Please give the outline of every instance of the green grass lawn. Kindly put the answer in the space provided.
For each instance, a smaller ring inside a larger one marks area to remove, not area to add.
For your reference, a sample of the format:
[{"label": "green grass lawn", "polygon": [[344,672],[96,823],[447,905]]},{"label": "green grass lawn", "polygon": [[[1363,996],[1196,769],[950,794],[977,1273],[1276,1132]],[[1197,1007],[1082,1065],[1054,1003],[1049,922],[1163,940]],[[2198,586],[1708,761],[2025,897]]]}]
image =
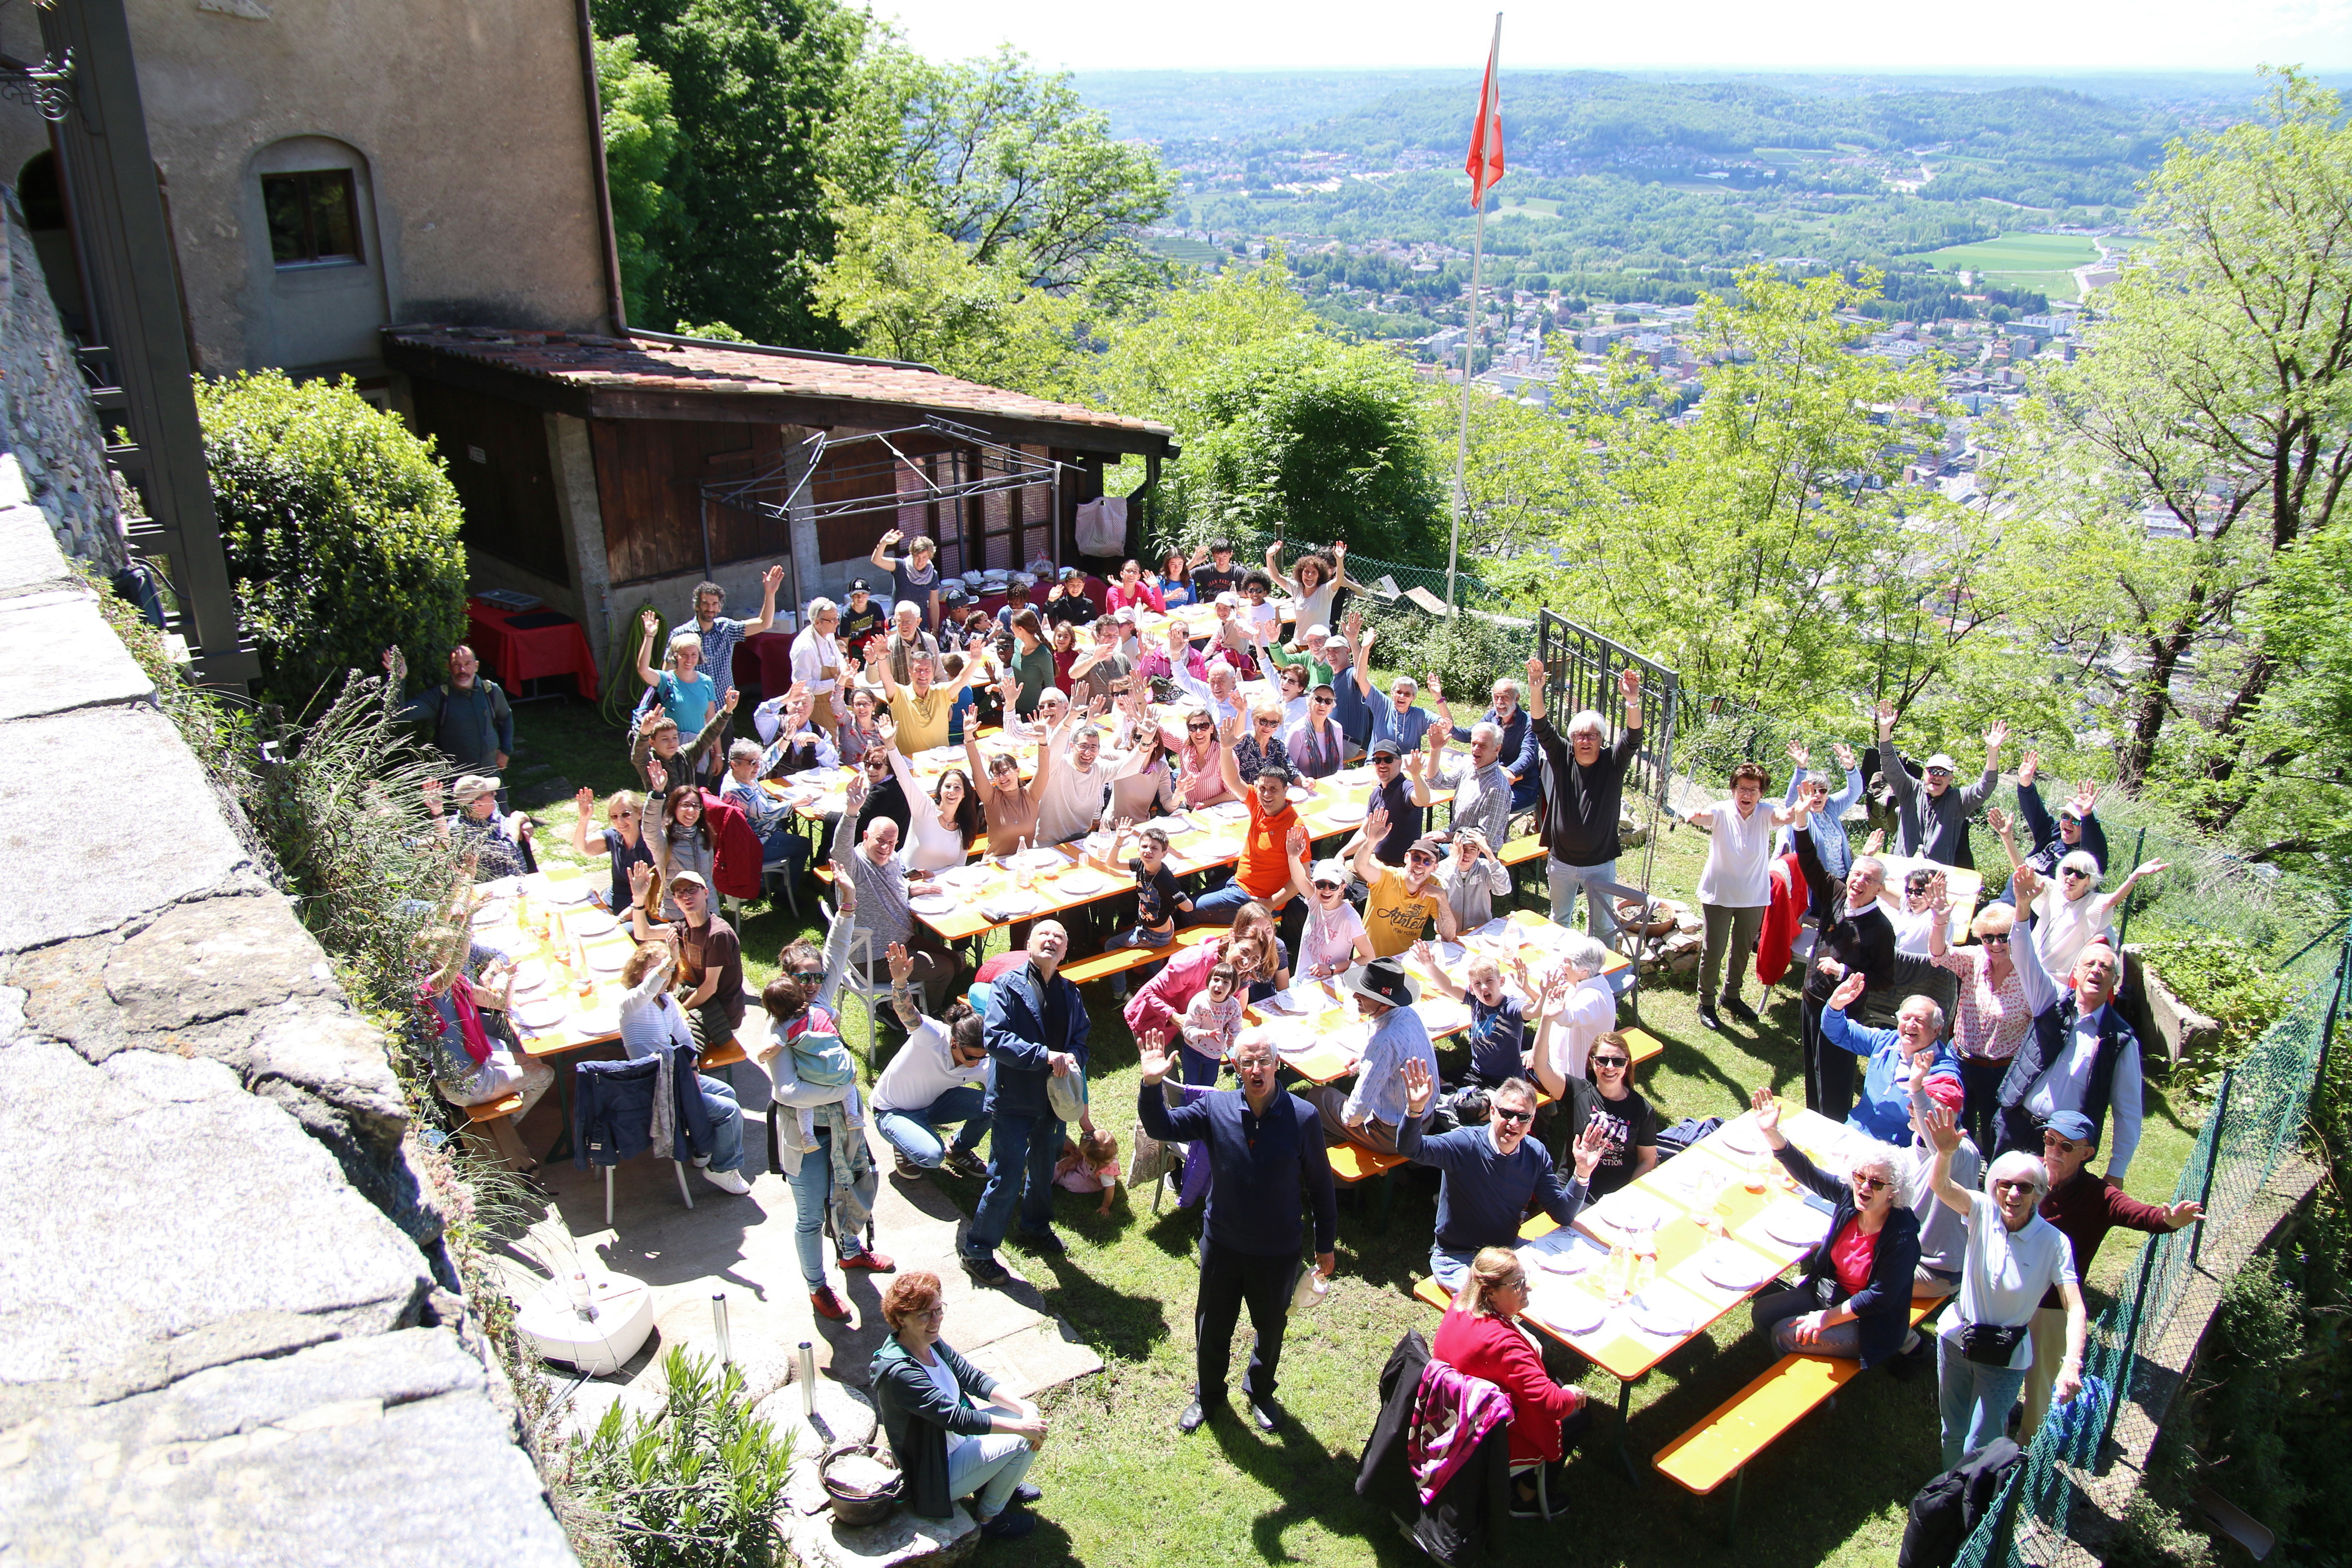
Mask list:
[{"label": "green grass lawn", "polygon": [[1995,239],[1952,247],[1927,253],[1927,259],[1939,270],[1954,272],[1964,269],[1980,274],[1992,286],[2035,290],[2055,299],[2074,299],[2078,295],[2072,270],[2097,259],[2098,251],[2088,240],[2075,236],[2011,232]]},{"label": "green grass lawn", "polygon": [[[1071,1251],[1062,1259],[1017,1258],[1056,1311],[1101,1352],[1106,1368],[1046,1397],[1055,1434],[1031,1475],[1047,1491],[1024,1564],[1408,1563],[1422,1561],[1384,1514],[1354,1496],[1355,1465],[1376,1413],[1378,1372],[1406,1328],[1433,1333],[1436,1316],[1405,1294],[1426,1268],[1437,1184],[1403,1173],[1385,1232],[1373,1204],[1341,1196],[1339,1287],[1321,1308],[1292,1317],[1280,1395],[1293,1419],[1276,1437],[1228,1419],[1181,1438],[1172,1428],[1192,1382],[1195,1216],[1122,1198],[1100,1219],[1089,1199],[1068,1199],[1058,1220]],[[1647,1459],[1776,1359],[1750,1332],[1739,1309],[1637,1384],[1626,1441],[1643,1474],[1630,1486],[1615,1460],[1617,1383],[1558,1346],[1549,1355],[1555,1376],[1578,1379],[1601,1409],[1592,1436],[1570,1466],[1570,1521],[1510,1524],[1502,1542],[1513,1562],[1572,1552],[1577,1563],[1674,1565],[1720,1560],[1724,1498],[1695,1499],[1647,1469]],[[1875,1373],[1857,1380],[1749,1467],[1737,1559],[1741,1564],[1888,1563],[1895,1559],[1910,1496],[1937,1467],[1933,1377],[1900,1384]],[[1641,1021],[1666,1047],[1638,1083],[1665,1121],[1732,1112],[1759,1084],[1801,1095],[1796,993],[1787,983],[1773,992],[1760,1030],[1712,1034],[1697,1026],[1691,991],[1669,985],[1644,991]],[[518,708],[517,781],[544,767],[604,792],[630,783],[619,740],[583,704],[550,701]],[[1092,1094],[1100,1123],[1127,1141],[1139,1079],[1136,1047],[1103,986],[1090,987]],[[2194,1135],[2154,1093],[2128,1189],[2142,1198],[2168,1197]],[[1664,837],[1652,886],[1666,896],[1691,897],[1706,840],[1685,827]],[[744,922],[744,952],[754,989],[768,976],[780,944],[810,924],[764,911]],[[2117,1231],[2093,1276],[2095,1310],[2136,1260],[2137,1236]],[[569,805],[541,813],[544,853],[568,859]],[[967,1211],[978,1194],[969,1183],[945,1185]],[[1236,1388],[1248,1339],[1243,1334],[1232,1377]]]}]

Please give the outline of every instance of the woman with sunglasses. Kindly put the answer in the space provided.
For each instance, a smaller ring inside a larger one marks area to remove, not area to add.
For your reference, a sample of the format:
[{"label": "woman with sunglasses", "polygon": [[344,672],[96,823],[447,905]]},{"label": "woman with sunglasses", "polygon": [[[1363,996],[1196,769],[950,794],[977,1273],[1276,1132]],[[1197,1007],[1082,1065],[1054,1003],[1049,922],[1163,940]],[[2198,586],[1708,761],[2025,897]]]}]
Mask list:
[{"label": "woman with sunglasses", "polygon": [[1563,1122],[1566,1139],[1571,1146],[1584,1136],[1589,1126],[1598,1122],[1608,1142],[1589,1184],[1594,1199],[1620,1190],[1654,1168],[1658,1159],[1656,1111],[1631,1085],[1631,1048],[1623,1035],[1612,1029],[1598,1036],[1587,1058],[1588,1079],[1568,1080],[1571,1092]]},{"label": "woman with sunglasses", "polygon": [[591,839],[590,824],[594,803],[593,792],[583,785],[575,795],[576,816],[571,841],[573,852],[584,858],[602,854],[610,857],[610,886],[605,908],[617,913],[630,905],[628,867],[636,864],[654,865],[652,851],[641,831],[643,798],[630,790],[616,791],[604,802],[607,826]]},{"label": "woman with sunglasses", "polygon": [[1913,1281],[1920,1253],[1918,1219],[1903,1205],[1892,1152],[1872,1149],[1843,1181],[1822,1171],[1780,1132],[1778,1101],[1769,1089],[1759,1088],[1751,1097],[1757,1125],[1780,1164],[1801,1185],[1835,1205],[1829,1230],[1796,1287],[1759,1295],[1753,1305],[1753,1321],[1779,1352],[1859,1360],[1864,1370],[1898,1355],[1913,1338],[1907,1321]]},{"label": "woman with sunglasses", "polygon": [[[2107,941],[2113,916],[2137,883],[2168,869],[2166,862],[2150,861],[2136,868],[2113,891],[2100,893],[2101,863],[2086,849],[2066,853],[2059,861],[2054,879],[2043,883],[2038,895],[2032,899],[2032,937],[2044,968],[2053,974],[2069,972],[2085,946]],[[2027,869],[2029,862],[2020,855],[2014,838],[2014,824],[2008,816],[1987,813],[1988,826],[1994,826],[2015,871]]]},{"label": "woman with sunglasses", "polygon": [[1297,772],[1306,779],[1325,779],[1339,772],[1344,763],[1347,740],[1332,719],[1339,698],[1329,684],[1315,684],[1307,695],[1304,719],[1291,724],[1284,737],[1284,745]]},{"label": "woman with sunglasses", "polygon": [[1299,942],[1299,966],[1304,976],[1318,979],[1329,978],[1371,961],[1374,956],[1367,927],[1346,896],[1349,876],[1346,867],[1338,859],[1324,859],[1313,865],[1301,897],[1306,914]]},{"label": "woman with sunglasses", "polygon": [[2016,913],[2012,905],[1990,904],[1978,913],[1970,928],[1974,944],[1952,949],[1948,942],[1949,894],[1944,894],[1942,910],[1929,930],[1929,962],[1956,977],[1958,988],[1952,1044],[1958,1058],[1965,1102],[1963,1125],[1978,1150],[1991,1148],[2000,1082],[2032,1026],[2032,1016],[2011,953]]},{"label": "woman with sunglasses", "polygon": [[2079,1392],[2087,1321],[2070,1243],[2037,1209],[2051,1185],[2046,1168],[2039,1158],[2014,1149],[1994,1160],[1986,1172],[1983,1192],[1970,1192],[1952,1180],[1948,1161],[1960,1143],[1959,1131],[1949,1112],[1937,1109],[1927,1116],[1927,1133],[1937,1154],[1930,1177],[1937,1201],[1965,1216],[1969,1239],[1958,1297],[1938,1330],[1937,1352],[1943,1466],[1948,1468],[2004,1432],[2009,1411],[2017,1402],[2033,1360],[2031,1328],[2044,1295],[2055,1289],[2064,1309],[2064,1349],[2051,1390],[2056,1403],[2069,1402]]},{"label": "woman with sunglasses", "polygon": [[1215,722],[1204,709],[1191,706],[1181,710],[1182,739],[1176,753],[1178,772],[1177,793],[1180,803],[1186,807],[1200,807],[1235,798],[1226,784]]}]

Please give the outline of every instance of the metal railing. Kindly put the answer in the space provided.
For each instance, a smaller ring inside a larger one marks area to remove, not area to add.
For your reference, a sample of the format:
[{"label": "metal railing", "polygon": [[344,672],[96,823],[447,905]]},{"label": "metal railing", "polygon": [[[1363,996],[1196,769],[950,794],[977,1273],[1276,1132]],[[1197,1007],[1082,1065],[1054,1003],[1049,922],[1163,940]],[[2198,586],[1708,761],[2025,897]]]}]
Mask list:
[{"label": "metal railing", "polygon": [[2144,1246],[2133,1283],[2092,1325],[2084,1359],[2085,1398],[2093,1402],[2083,1418],[2044,1420],[1995,1509],[1986,1514],[1956,1559],[1958,1568],[2021,1568],[2055,1560],[2083,1478],[2095,1474],[2123,1405],[2148,1397],[2171,1373],[2157,1354],[2195,1277],[2206,1232],[2247,1222],[2257,1196],[2304,1130],[2306,1111],[2352,981],[2352,943],[2338,948],[2332,973],[2311,986],[2224,1077],[2220,1093],[2177,1183],[2173,1200],[2197,1199],[2206,1207],[2203,1224],[2154,1237]]}]

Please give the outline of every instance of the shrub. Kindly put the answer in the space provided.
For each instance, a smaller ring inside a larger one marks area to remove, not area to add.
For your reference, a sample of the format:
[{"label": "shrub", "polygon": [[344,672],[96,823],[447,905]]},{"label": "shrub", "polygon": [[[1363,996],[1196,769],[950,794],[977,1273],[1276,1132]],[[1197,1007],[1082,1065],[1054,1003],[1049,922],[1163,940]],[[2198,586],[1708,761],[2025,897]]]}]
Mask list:
[{"label": "shrub", "polygon": [[2294,988],[2262,966],[2255,954],[2233,938],[2202,933],[2190,936],[2153,938],[2140,945],[2149,968],[2184,1005],[2216,1020],[2222,1026],[2218,1062],[2196,1064],[2204,1068],[2235,1062],[2284,1011]]},{"label": "shrub", "polygon": [[244,616],[259,643],[264,695],[299,710],[347,668],[376,668],[383,647],[397,644],[414,668],[434,670],[463,633],[466,571],[458,497],[428,442],[415,437],[394,416],[362,401],[348,378],[296,383],[278,371],[195,383],[208,465],[230,570]]},{"label": "shrub", "polygon": [[778,1436],[766,1421],[751,1416],[741,1397],[741,1375],[730,1365],[713,1377],[709,1362],[674,1347],[665,1362],[668,1404],[658,1416],[636,1416],[612,1406],[593,1436],[573,1454],[572,1480],[579,1497],[593,1500],[602,1511],[602,1524],[623,1560],[635,1568],[758,1568],[774,1562],[781,1539],[773,1520],[793,1458],[791,1433]]}]

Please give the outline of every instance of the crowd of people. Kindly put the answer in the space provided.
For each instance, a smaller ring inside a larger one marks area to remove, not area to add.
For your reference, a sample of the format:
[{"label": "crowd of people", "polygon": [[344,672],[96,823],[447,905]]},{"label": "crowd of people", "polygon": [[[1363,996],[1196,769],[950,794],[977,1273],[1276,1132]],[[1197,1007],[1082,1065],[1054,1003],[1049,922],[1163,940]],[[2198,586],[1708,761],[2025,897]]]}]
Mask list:
[{"label": "crowd of people", "polygon": [[[1617,672],[1613,705],[1551,720],[1541,661],[1493,679],[1485,712],[1460,724],[1436,676],[1378,682],[1342,545],[1243,567],[1227,547],[1123,564],[1101,588],[1075,567],[1011,574],[995,606],[942,571],[934,542],[889,531],[844,597],[798,605],[787,690],[753,705],[740,738],[733,650],[775,624],[782,569],[767,572],[759,615],[731,619],[715,583],[665,640],[647,612],[627,754],[642,788],[576,799],[570,848],[608,863],[605,900],[640,944],[625,968],[621,1043],[630,1058],[742,1038],[751,1058],[729,1079],[701,1075],[709,1183],[742,1194],[742,1115],[769,1117],[795,1203],[797,1252],[816,1315],[852,1317],[824,1268],[893,1272],[874,1235],[877,1133],[902,1181],[943,1172],[979,1187],[957,1248],[976,1283],[1003,1283],[1002,1244],[1054,1255],[1056,1191],[1113,1198],[1118,1145],[1087,1096],[1093,1014],[1063,966],[1087,952],[1166,953],[1113,984],[1142,1063],[1138,1135],[1177,1147],[1202,1208],[1190,1433],[1223,1408],[1232,1337],[1246,1307],[1255,1338],[1242,1389],[1253,1421],[1271,1431],[1286,1313],[1337,1268],[1331,1148],[1349,1143],[1439,1173],[1430,1273],[1453,1300],[1433,1354],[1509,1395],[1515,1509],[1536,1512],[1585,1418],[1581,1393],[1552,1380],[1521,1321],[1529,1291],[1514,1244],[1531,1213],[1562,1225],[1657,1164],[1661,1119],[1637,1089],[1607,970],[1620,930],[1620,823],[1644,717],[1637,672]],[[1757,1298],[1753,1323],[1774,1348],[1913,1371],[1936,1359],[1947,1463],[1997,1436],[2021,1395],[2026,1432],[2079,1385],[2084,1321],[2080,1281],[2109,1228],[2173,1229],[2199,1216],[2121,1193],[2142,1126],[2140,1046],[2119,1011],[2112,917],[2147,864],[2105,889],[2106,842],[2087,783],[2050,813],[2029,751],[2008,813],[1996,804],[2005,727],[1995,725],[1973,782],[1944,752],[1908,762],[1882,704],[1874,747],[1817,772],[1801,745],[1783,795],[1754,761],[1686,820],[1706,834],[1697,1018],[1709,1030],[1759,1026],[1742,984],[1760,940],[1797,952],[1802,1098],[1869,1152],[1826,1171],[1784,1138],[1773,1093],[1755,1090],[1754,1120],[1788,1175],[1832,1211],[1797,1284]],[[1025,1470],[1046,1424],[947,1345],[936,1277],[908,1272],[883,1299],[891,1334],[872,1369],[884,1426],[919,1512],[970,1496],[990,1536],[1027,1530]],[[441,682],[401,705],[457,775],[428,805],[483,879],[531,869],[533,824],[509,809],[500,777],[515,744],[508,700],[461,647]],[[1092,835],[1133,878],[1132,896],[1017,924],[1004,955],[958,952],[912,910],[941,871]],[[420,963],[420,1015],[452,1101],[544,1093],[550,1074],[497,1026],[513,969],[457,931],[441,931]],[[1276,1052],[1244,1011],[1303,978],[1329,980],[1367,1026],[1360,1068],[1341,1082],[1282,1089]],[[1551,920],[1571,931],[1545,973],[1476,956],[1457,983],[1427,946],[1484,925],[1512,884],[1497,852],[1521,828],[1539,838]],[[724,903],[824,869],[835,900],[821,942],[795,940],[755,998]],[[1157,816],[1226,801],[1247,815],[1232,871],[1177,876]],[[1420,969],[1468,1012],[1466,1065],[1449,1076],[1422,1020]],[[1968,921],[1955,920],[1954,871],[1971,871],[1969,826],[1982,818],[2011,862]],[[842,1037],[837,997],[846,984],[887,998],[871,1086]],[[1315,841],[1296,804],[1360,764],[1360,826]],[[842,809],[806,825],[765,784],[842,766],[854,771]],[[1033,769],[977,743],[990,728],[1035,745]],[[1885,823],[1857,847],[1848,821],[1868,795]],[[1914,1297],[1950,1298],[1937,1327],[1912,1327]],[[944,747],[962,757],[925,786],[914,760]],[[1198,630],[1145,621],[1207,605]],[[1180,926],[1220,929],[1180,947]]]}]

